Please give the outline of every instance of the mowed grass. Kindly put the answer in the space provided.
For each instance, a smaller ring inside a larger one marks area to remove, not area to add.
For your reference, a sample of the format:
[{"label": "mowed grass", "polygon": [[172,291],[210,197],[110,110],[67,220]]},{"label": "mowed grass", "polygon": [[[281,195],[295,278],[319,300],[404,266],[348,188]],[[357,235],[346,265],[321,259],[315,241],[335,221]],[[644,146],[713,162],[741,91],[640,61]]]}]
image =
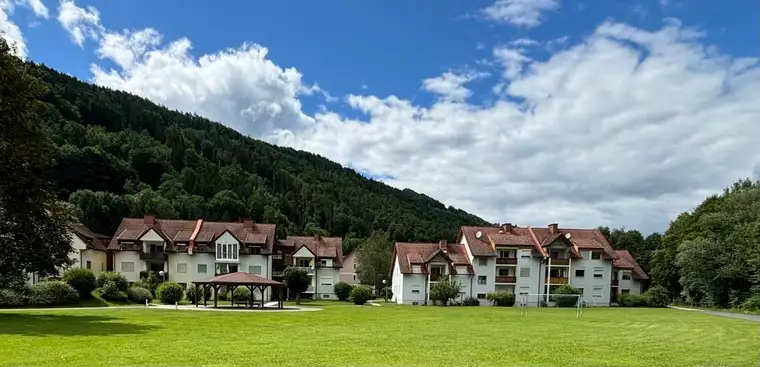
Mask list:
[{"label": "mowed grass", "polygon": [[347,366],[650,366],[760,366],[760,323],[668,309],[586,308],[583,319],[576,319],[574,310],[552,309],[531,309],[525,317],[515,308],[469,307],[357,306],[323,302],[324,311],[286,313],[189,311],[148,309],[50,310],[41,311],[17,310],[0,312],[0,366]]}]

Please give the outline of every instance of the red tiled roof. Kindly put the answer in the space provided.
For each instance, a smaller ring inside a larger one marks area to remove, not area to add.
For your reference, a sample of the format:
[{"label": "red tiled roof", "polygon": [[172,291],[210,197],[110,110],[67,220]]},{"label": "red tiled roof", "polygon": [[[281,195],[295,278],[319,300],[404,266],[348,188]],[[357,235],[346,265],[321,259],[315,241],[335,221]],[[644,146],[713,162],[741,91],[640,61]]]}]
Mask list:
[{"label": "red tiled roof", "polygon": [[[611,259],[617,258],[617,255],[602,233],[602,232],[597,229],[580,229],[558,228],[560,236],[561,235],[571,234],[569,240],[579,249],[598,249],[602,250],[606,258]],[[548,228],[540,228],[532,227],[532,229],[539,241],[542,241],[548,237],[553,236],[550,232]]]},{"label": "red tiled roof", "polygon": [[394,249],[392,259],[394,263],[397,256],[401,273],[411,273],[412,269],[411,264],[422,264],[434,258],[439,253],[450,261],[456,266],[468,266],[468,274],[474,275],[474,273],[466,251],[464,245],[458,244],[447,244],[445,253],[441,252],[440,243],[396,243]]},{"label": "red tiled roof", "polygon": [[244,272],[235,272],[212,277],[205,278],[200,280],[194,281],[191,283],[206,284],[211,283],[237,285],[245,285],[284,286],[284,283],[276,281],[263,277]]},{"label": "red tiled roof", "polygon": [[646,274],[633,257],[628,250],[617,250],[615,251],[618,256],[619,257],[613,261],[613,267],[623,269],[632,269],[632,276],[634,279],[643,280],[649,279]]},{"label": "red tiled roof", "polygon": [[[545,254],[538,241],[531,232],[531,228],[512,226],[508,231],[504,231],[502,227],[476,227],[462,226],[460,230],[458,241],[464,236],[469,246],[473,256],[496,256],[496,251],[494,246],[529,246],[541,255]],[[477,239],[477,232],[481,232],[481,237]],[[490,244],[492,240],[494,247]]]},{"label": "red tiled roof", "polygon": [[339,268],[342,267],[343,256],[342,247],[342,238],[338,237],[305,236],[304,236],[288,236],[286,242],[292,242],[295,247],[294,253],[298,251],[301,247],[305,247],[319,258],[333,258],[333,267]]},{"label": "red tiled roof", "polygon": [[[175,220],[155,219],[153,226],[146,224],[144,218],[124,218],[116,232],[115,236],[108,245],[108,250],[119,250],[119,241],[136,241],[147,232],[152,229],[167,241],[166,251],[176,251],[176,243],[188,243],[199,221],[193,220]],[[261,254],[268,254],[272,251],[275,235],[275,225],[271,224],[246,223],[238,222],[216,222],[202,221],[194,242],[199,243],[210,243],[227,231],[245,244],[262,245]]]},{"label": "red tiled roof", "polygon": [[106,246],[110,239],[106,236],[93,232],[87,227],[80,223],[76,223],[73,227],[73,231],[75,235],[83,241],[86,245],[87,249],[91,249],[95,250],[104,251],[106,250]]}]

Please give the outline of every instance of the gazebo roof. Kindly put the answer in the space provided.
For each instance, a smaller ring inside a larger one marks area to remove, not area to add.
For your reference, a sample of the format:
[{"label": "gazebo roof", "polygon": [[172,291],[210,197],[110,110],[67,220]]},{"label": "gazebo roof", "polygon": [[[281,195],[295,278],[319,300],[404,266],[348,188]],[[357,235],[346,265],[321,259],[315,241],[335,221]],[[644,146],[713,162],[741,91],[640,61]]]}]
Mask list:
[{"label": "gazebo roof", "polygon": [[191,282],[197,284],[218,284],[241,285],[273,286],[285,286],[285,284],[281,282],[244,272],[235,272],[207,278]]}]

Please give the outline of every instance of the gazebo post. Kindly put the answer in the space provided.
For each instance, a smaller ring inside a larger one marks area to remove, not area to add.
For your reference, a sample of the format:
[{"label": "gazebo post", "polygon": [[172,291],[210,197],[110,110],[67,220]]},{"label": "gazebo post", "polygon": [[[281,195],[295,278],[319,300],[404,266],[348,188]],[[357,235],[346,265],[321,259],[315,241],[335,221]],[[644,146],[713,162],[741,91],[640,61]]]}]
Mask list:
[{"label": "gazebo post", "polygon": [[254,294],[253,287],[249,285],[248,285],[245,287],[249,290],[250,294],[247,304],[248,308],[253,308],[254,300]]},{"label": "gazebo post", "polygon": [[194,283],[195,290],[194,295],[194,299],[195,307],[198,307],[198,297],[199,287],[197,283]]},{"label": "gazebo post", "polygon": [[235,305],[234,292],[237,287],[238,286],[233,285],[229,287],[230,297],[231,307],[234,307]]},{"label": "gazebo post", "polygon": [[264,307],[264,295],[266,286],[264,286],[262,285],[260,289],[261,295],[261,302],[260,300],[261,309],[265,308]]},{"label": "gazebo post", "polygon": [[210,287],[210,285],[208,284],[203,284],[203,293],[204,307],[207,307],[207,297],[206,299],[205,294]]},{"label": "gazebo post", "polygon": [[278,287],[279,289],[279,302],[278,306],[281,310],[284,306],[283,297],[283,287]]},{"label": "gazebo post", "polygon": [[218,290],[219,286],[215,283],[212,283],[212,284],[214,288],[214,308],[217,308],[218,304]]}]

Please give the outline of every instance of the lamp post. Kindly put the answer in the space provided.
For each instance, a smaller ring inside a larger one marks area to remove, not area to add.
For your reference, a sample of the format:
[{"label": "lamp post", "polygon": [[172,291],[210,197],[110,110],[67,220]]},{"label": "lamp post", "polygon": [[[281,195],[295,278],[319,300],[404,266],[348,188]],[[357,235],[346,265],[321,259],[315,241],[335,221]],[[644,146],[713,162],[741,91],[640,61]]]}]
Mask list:
[{"label": "lamp post", "polygon": [[386,287],[387,280],[385,279],[383,279],[382,282],[384,290],[384,300],[386,304],[387,302],[387,285]]},{"label": "lamp post", "polygon": [[162,270],[158,272],[160,273],[159,274],[162,278],[162,282],[165,282],[165,275],[166,273]]}]

